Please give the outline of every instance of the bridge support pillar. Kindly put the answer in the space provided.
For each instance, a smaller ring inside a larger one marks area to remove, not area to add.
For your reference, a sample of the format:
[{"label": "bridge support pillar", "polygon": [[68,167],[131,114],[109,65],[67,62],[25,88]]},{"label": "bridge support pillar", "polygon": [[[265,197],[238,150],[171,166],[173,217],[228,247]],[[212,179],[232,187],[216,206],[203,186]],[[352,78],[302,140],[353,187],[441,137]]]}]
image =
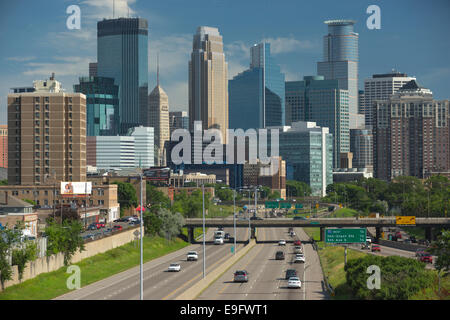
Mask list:
[{"label": "bridge support pillar", "polygon": [[431,242],[433,240],[432,237],[433,239],[432,234],[432,228],[430,227],[426,227],[425,230],[425,239]]},{"label": "bridge support pillar", "polygon": [[188,242],[190,243],[194,243],[194,228],[192,227],[188,227]]},{"label": "bridge support pillar", "polygon": [[256,237],[256,227],[251,227],[251,239],[255,239]]},{"label": "bridge support pillar", "polygon": [[325,227],[320,227],[320,237],[319,241],[324,241],[324,237]]},{"label": "bridge support pillar", "polygon": [[376,227],[376,234],[375,236],[377,244],[378,242],[381,237],[381,227]]}]

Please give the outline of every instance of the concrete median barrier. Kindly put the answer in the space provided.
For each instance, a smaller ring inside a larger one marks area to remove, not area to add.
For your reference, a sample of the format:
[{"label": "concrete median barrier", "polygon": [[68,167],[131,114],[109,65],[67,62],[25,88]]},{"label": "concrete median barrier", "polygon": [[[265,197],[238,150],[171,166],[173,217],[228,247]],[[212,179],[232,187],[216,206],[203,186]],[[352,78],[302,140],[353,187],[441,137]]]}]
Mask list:
[{"label": "concrete median barrier", "polygon": [[205,278],[200,280],[195,284],[180,295],[174,299],[176,300],[193,300],[205,289],[221,276],[225,272],[229,269],[241,258],[251,249],[257,244],[254,238],[249,243],[229,259],[221,265],[209,273]]}]

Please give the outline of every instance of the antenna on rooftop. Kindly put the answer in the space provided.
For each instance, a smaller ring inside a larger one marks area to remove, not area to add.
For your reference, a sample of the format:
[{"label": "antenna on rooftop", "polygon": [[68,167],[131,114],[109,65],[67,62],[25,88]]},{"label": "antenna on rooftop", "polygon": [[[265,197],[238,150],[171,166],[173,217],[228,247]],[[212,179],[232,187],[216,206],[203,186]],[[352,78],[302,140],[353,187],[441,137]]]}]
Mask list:
[{"label": "antenna on rooftop", "polygon": [[157,86],[159,86],[159,51],[157,54]]}]

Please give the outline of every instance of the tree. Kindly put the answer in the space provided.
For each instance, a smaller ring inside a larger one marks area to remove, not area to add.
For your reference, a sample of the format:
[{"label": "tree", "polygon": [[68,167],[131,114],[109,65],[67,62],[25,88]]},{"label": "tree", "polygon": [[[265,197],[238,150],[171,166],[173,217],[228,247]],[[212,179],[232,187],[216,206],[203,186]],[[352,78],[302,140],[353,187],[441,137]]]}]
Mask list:
[{"label": "tree", "polygon": [[17,247],[12,250],[12,264],[18,266],[19,280],[22,280],[25,267],[27,263],[36,259],[37,255],[37,245],[34,241],[30,240],[26,240],[21,243],[17,245]]},{"label": "tree", "polygon": [[10,257],[13,244],[19,242],[21,234],[17,230],[9,229],[7,224],[5,227],[0,229],[0,282],[3,291],[5,282],[12,279],[12,268],[9,261],[9,257]]},{"label": "tree", "polygon": [[440,271],[450,272],[450,230],[442,230],[442,234],[437,237],[437,240],[433,242],[429,251],[433,254],[437,256],[435,263],[435,268]]},{"label": "tree", "polygon": [[150,205],[150,209],[153,213],[157,212],[159,208],[170,208],[170,206],[171,202],[169,197],[165,195],[162,191],[160,191],[153,185],[147,182],[146,191],[146,199],[147,205]]},{"label": "tree", "polygon": [[0,180],[0,186],[8,185],[8,180],[6,179],[2,180]]},{"label": "tree", "polygon": [[159,234],[161,228],[162,222],[161,218],[156,214],[155,213],[150,211],[146,211],[145,213],[144,211],[144,216],[143,220],[146,234],[147,235],[153,236]]},{"label": "tree", "polygon": [[121,217],[124,209],[130,208],[132,206],[137,207],[138,205],[138,200],[136,195],[136,191],[131,183],[116,181],[112,183],[118,185],[118,192],[117,190],[118,197],[118,201],[120,205],[121,213]]},{"label": "tree", "polygon": [[80,235],[83,230],[82,224],[78,221],[72,220],[64,220],[62,225],[57,223],[54,221],[50,221],[47,226],[45,230],[46,235],[48,240],[47,245],[47,256],[61,252],[64,256],[64,263],[66,266],[70,264],[71,259],[78,249],[80,252],[85,249],[84,242]]},{"label": "tree", "polygon": [[311,195],[311,189],[309,185],[303,182],[294,180],[287,180],[286,183],[286,193],[288,197],[302,197]]},{"label": "tree", "polygon": [[175,236],[179,235],[181,233],[181,229],[184,224],[184,219],[181,213],[177,212],[173,214],[170,210],[162,208],[158,212],[158,216],[161,220],[161,224],[159,232],[161,236],[165,236],[170,239]]}]

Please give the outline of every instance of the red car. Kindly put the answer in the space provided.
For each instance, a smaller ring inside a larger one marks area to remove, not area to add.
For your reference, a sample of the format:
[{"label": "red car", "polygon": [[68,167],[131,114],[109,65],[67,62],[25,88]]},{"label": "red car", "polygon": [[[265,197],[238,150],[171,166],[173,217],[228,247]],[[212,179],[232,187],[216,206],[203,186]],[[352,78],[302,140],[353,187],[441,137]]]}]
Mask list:
[{"label": "red car", "polygon": [[395,237],[398,239],[402,239],[402,235],[400,231],[398,231],[395,233]]},{"label": "red car", "polygon": [[119,225],[114,225],[113,228],[114,231],[118,231],[123,230],[123,227]]},{"label": "red car", "polygon": [[96,223],[97,230],[98,229],[106,227],[105,226],[105,224],[103,223]]},{"label": "red car", "polygon": [[372,252],[376,252],[375,251],[381,252],[381,249],[379,245],[374,245],[373,243],[371,250]]},{"label": "red car", "polygon": [[420,258],[419,258],[421,262],[429,263],[433,263],[432,260],[432,255],[428,253],[422,253],[424,254],[420,255]]},{"label": "red car", "polygon": [[294,246],[300,246],[301,245],[301,241],[300,240],[296,240],[295,242],[294,240]]}]

